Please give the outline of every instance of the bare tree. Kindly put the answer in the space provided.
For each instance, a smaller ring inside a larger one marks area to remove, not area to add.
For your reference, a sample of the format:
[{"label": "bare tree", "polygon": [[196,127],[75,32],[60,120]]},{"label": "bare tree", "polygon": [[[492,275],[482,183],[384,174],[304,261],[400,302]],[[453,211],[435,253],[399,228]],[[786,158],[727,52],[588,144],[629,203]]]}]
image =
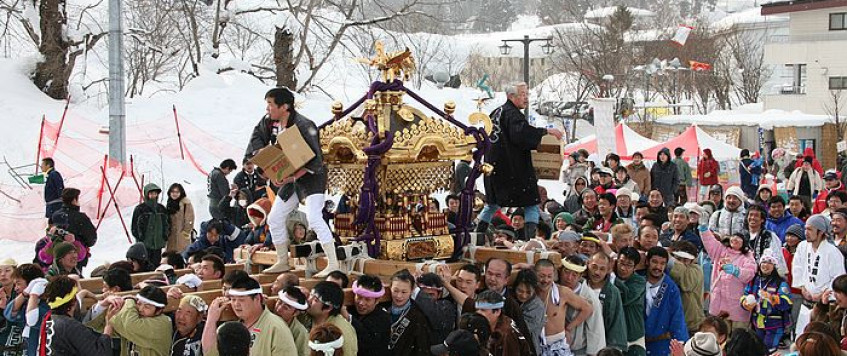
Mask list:
[{"label": "bare tree", "polygon": [[828,99],[823,105],[825,113],[833,117],[836,128],[837,140],[844,140],[844,136],[847,131],[847,123],[842,117],[844,109],[847,104],[842,89],[830,89]]},{"label": "bare tree", "polygon": [[764,44],[765,40],[764,36],[746,33],[733,29],[726,37],[725,41],[727,49],[730,51],[734,64],[737,68],[733,82],[733,88],[738,100],[740,104],[753,103],[758,102],[763,88],[768,79],[773,73],[772,68],[765,63],[764,56]]},{"label": "bare tree", "polygon": [[[74,70],[77,58],[93,48],[108,33],[98,26],[90,26],[89,22],[82,21],[82,17],[90,10],[99,6],[99,2],[81,7],[69,5],[66,0],[21,1],[0,0],[0,8],[6,12],[6,20],[3,32],[8,35],[13,18],[20,31],[31,45],[36,46],[41,57],[32,74],[33,83],[50,97],[57,99],[64,99],[68,97],[69,80]],[[69,18],[69,7],[79,11]],[[38,21],[37,28],[33,22]]]}]

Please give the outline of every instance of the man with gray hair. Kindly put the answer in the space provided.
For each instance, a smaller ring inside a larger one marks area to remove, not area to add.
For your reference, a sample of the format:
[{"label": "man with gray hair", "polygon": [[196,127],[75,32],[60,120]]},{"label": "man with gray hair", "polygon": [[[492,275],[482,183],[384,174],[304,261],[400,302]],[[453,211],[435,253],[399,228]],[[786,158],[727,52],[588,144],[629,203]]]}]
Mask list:
[{"label": "man with gray hair", "polygon": [[845,268],[842,255],[838,249],[827,240],[830,233],[830,219],[823,215],[818,214],[810,217],[806,222],[805,229],[806,240],[801,242],[796,248],[791,271],[793,277],[792,287],[800,289],[803,299],[801,308],[795,324],[797,336],[802,334],[810,319],[815,302],[820,301],[825,292],[829,290],[833,280],[839,276],[845,274]]},{"label": "man with gray hair", "polygon": [[563,133],[555,128],[537,128],[530,125],[522,111],[527,107],[527,83],[519,83],[506,87],[507,101],[491,113],[492,131],[488,134],[492,145],[485,156],[485,161],[494,166],[494,174],[484,177],[484,184],[487,197],[486,205],[480,214],[476,232],[486,232],[494,214],[502,206],[524,208],[526,225],[523,236],[534,237],[540,215],[538,186],[531,158],[531,150],[536,149],[544,135],[550,134],[561,140]]}]

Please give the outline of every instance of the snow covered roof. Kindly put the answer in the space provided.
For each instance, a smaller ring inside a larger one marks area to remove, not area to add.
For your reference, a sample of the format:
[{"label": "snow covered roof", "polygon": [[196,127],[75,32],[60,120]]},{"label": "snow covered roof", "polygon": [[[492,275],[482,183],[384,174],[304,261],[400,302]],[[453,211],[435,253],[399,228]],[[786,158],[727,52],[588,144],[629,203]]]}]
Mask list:
[{"label": "snow covered roof", "polygon": [[[612,16],[616,12],[618,7],[602,7],[596,9],[588,10],[584,16],[584,18],[589,19],[600,19]],[[631,7],[627,7],[633,17],[652,17],[656,15],[654,12],[648,10]]]},{"label": "snow covered roof", "polygon": [[776,15],[762,16],[760,7],[753,8],[730,14],[712,23],[712,29],[716,31],[723,31],[731,29],[734,26],[752,26],[778,24],[783,24],[788,27],[789,15]]},{"label": "snow covered roof", "polygon": [[834,121],[831,116],[807,114],[799,111],[786,111],[774,109],[765,111],[762,103],[745,104],[735,110],[717,110],[705,115],[694,114],[688,115],[671,115],[658,118],[657,122],[663,124],[695,124],[705,126],[756,126],[769,130],[775,127],[817,127]]}]

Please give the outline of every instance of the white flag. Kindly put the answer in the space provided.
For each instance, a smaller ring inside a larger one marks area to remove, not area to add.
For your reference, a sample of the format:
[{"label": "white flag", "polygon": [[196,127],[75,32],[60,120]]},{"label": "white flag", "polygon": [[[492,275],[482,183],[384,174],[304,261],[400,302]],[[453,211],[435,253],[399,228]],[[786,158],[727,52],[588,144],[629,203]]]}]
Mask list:
[{"label": "white flag", "polygon": [[690,26],[680,25],[671,41],[676,43],[680,46],[684,46],[686,42],[689,35],[694,28]]}]

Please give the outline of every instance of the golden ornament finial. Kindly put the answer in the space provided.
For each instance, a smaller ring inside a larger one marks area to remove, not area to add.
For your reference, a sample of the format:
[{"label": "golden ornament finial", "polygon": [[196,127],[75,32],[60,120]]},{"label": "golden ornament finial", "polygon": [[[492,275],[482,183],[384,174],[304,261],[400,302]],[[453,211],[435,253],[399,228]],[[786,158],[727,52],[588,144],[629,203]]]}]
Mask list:
[{"label": "golden ornament finial", "polygon": [[451,115],[455,112],[456,106],[455,102],[451,101],[447,101],[444,105],[444,111],[447,115]]},{"label": "golden ornament finial", "polygon": [[356,61],[360,63],[375,67],[382,72],[384,82],[390,82],[401,76],[403,80],[409,80],[416,69],[416,65],[414,59],[411,55],[411,51],[407,48],[401,51],[386,53],[382,41],[376,41],[374,45],[376,54],[372,59],[362,58],[357,58]]},{"label": "golden ornament finial", "polygon": [[331,108],[333,115],[337,116],[341,114],[343,111],[343,105],[340,101],[336,101],[332,103]]}]

